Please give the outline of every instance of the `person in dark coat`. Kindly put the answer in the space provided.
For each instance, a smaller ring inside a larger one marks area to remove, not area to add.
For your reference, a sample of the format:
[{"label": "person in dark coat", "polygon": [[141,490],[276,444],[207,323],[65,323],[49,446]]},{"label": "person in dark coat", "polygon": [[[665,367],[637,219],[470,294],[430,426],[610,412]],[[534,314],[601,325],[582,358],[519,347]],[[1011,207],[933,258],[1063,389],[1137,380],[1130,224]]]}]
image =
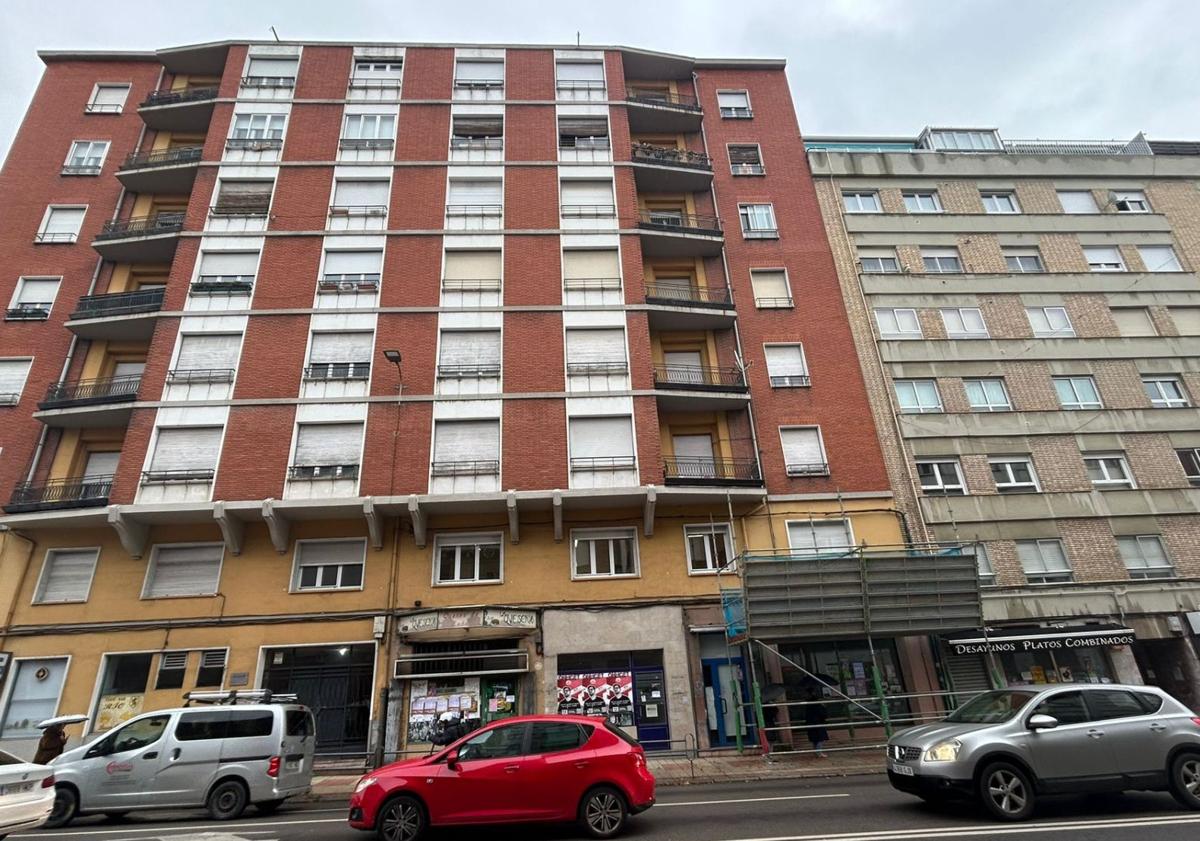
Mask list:
[{"label": "person in dark coat", "polygon": [[806,699],[809,703],[805,705],[805,715],[806,731],[810,742],[818,757],[824,759],[828,758],[828,754],[822,750],[822,745],[829,740],[828,730],[824,726],[827,721],[827,712],[824,706],[820,701],[820,696],[816,688],[809,688]]},{"label": "person in dark coat", "polygon": [[32,763],[45,765],[63,753],[68,737],[65,731],[65,726],[61,724],[55,724],[45,728],[38,744],[37,750]]}]

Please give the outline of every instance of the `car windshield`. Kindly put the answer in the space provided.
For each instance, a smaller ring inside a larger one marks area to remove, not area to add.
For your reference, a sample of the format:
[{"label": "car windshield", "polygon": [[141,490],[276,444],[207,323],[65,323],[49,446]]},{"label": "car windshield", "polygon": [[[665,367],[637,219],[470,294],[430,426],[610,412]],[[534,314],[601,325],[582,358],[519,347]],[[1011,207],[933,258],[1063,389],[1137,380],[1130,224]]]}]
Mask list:
[{"label": "car windshield", "polygon": [[1017,691],[1001,690],[987,692],[974,697],[947,717],[946,721],[954,723],[983,724],[999,723],[1007,721],[1013,717],[1034,698],[1036,693],[1027,691]]}]

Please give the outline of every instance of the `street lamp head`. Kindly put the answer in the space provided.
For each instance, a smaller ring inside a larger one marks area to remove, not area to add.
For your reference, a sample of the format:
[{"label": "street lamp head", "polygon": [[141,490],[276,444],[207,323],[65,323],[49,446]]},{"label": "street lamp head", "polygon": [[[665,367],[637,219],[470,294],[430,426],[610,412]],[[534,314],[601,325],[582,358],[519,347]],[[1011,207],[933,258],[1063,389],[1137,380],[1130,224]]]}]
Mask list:
[{"label": "street lamp head", "polygon": [[398,365],[401,363],[402,356],[400,351],[393,349],[387,349],[383,351],[384,358],[390,363]]}]

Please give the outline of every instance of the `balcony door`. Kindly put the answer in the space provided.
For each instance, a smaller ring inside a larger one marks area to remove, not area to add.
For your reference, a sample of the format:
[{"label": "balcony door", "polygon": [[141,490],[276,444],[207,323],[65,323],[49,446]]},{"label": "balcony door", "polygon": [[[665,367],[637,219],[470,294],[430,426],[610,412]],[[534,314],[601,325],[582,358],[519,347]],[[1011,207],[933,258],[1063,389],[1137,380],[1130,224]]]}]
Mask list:
[{"label": "balcony door", "polygon": [[672,435],[672,445],[678,474],[681,478],[704,479],[717,478],[712,438],[710,434]]},{"label": "balcony door", "polygon": [[[700,385],[704,384],[703,371],[703,360],[701,352],[697,350],[690,350],[686,351],[664,351],[664,361],[666,365],[668,382],[679,384],[693,384]],[[698,436],[705,438],[709,436]]]},{"label": "balcony door", "polygon": [[118,465],[120,452],[90,452],[87,457],[83,470],[81,494],[82,498],[107,497]]}]

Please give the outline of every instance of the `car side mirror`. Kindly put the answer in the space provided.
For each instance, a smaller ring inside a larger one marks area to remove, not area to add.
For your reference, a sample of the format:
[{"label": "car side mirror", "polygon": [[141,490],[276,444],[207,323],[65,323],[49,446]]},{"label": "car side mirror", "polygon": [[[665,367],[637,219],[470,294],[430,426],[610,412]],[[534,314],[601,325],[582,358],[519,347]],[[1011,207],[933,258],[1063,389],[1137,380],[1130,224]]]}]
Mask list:
[{"label": "car side mirror", "polygon": [[460,764],[458,749],[452,749],[446,756],[446,767],[452,770],[457,770]]},{"label": "car side mirror", "polygon": [[1029,729],[1033,731],[1046,730],[1057,728],[1059,724],[1058,720],[1051,716],[1043,714],[1038,714],[1031,716],[1028,722]]}]

